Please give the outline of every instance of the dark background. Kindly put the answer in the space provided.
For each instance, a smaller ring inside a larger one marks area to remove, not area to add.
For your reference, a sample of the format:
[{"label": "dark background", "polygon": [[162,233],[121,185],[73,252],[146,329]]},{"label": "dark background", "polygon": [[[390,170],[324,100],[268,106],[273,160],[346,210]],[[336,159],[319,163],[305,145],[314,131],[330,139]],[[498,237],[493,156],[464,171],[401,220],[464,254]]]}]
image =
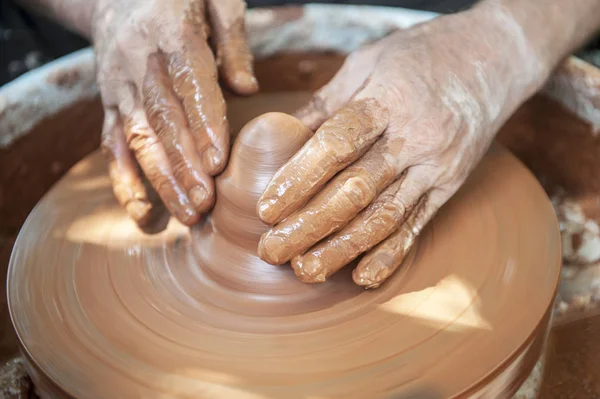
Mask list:
[{"label": "dark background", "polygon": [[[65,30],[61,27],[49,21],[28,12],[18,6],[11,0],[0,0],[0,86],[14,79],[24,73],[54,59],[90,45],[87,41]],[[467,8],[476,2],[475,0],[379,0],[373,1],[355,0],[303,1],[268,0],[247,0],[248,7],[274,6],[288,4],[323,3],[350,4],[360,4],[393,6],[445,13],[455,12]],[[600,48],[600,40],[596,40],[588,48]]]}]

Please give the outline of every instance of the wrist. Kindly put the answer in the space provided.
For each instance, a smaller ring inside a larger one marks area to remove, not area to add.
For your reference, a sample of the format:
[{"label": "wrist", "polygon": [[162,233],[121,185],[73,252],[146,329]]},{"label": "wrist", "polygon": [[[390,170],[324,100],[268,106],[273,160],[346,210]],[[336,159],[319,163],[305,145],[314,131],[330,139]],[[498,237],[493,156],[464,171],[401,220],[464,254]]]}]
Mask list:
[{"label": "wrist", "polygon": [[515,17],[510,7],[505,6],[501,1],[492,0],[481,2],[473,8],[465,13],[480,26],[480,32],[478,36],[482,47],[487,47],[491,57],[490,64],[494,65],[494,69],[501,72],[504,85],[511,89],[519,101],[527,98],[539,90],[549,77],[554,65],[537,41],[533,40],[530,27],[524,25],[520,19]]},{"label": "wrist", "polygon": [[[596,33],[600,32],[600,0],[571,0],[567,2],[563,0],[483,0],[474,7],[471,11],[479,15],[491,25],[500,29],[506,24],[507,37],[519,40],[524,43],[524,47],[531,56],[520,57],[520,62],[526,62],[531,58],[535,57],[542,68],[543,75],[548,76],[565,58],[582,46]],[[540,85],[544,83],[546,79],[536,83]]]},{"label": "wrist", "polygon": [[485,7],[477,6],[468,11],[441,17],[439,39],[443,41],[453,55],[454,70],[458,71],[463,85],[476,99],[484,114],[484,134],[493,137],[497,131],[522,103],[542,87],[549,75],[551,69],[545,59],[537,53],[520,25],[510,14]]}]

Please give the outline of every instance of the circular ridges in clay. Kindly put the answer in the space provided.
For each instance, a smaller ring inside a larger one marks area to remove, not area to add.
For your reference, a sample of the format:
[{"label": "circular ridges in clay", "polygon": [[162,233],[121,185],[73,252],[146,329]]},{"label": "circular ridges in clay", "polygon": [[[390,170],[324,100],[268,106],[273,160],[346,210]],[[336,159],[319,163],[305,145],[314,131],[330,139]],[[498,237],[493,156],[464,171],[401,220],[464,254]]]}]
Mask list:
[{"label": "circular ridges in clay", "polygon": [[218,201],[211,214],[212,222],[215,228],[229,240],[247,248],[249,252],[254,252],[261,235],[267,230],[267,226],[257,217],[256,204],[269,181],[279,168],[297,152],[313,133],[297,119],[285,113],[270,112],[253,119],[245,125],[235,139],[227,169],[217,178],[216,183]]},{"label": "circular ridges in clay", "polygon": [[[216,214],[191,230],[172,220],[161,233],[141,233],[115,201],[102,157],[95,153],[78,164],[46,195],[29,217],[15,245],[9,272],[9,305],[14,323],[42,394],[55,390],[80,398],[329,398],[404,397],[424,393],[429,398],[446,398],[473,393],[506,398],[529,373],[542,348],[560,270],[559,232],[552,207],[537,181],[514,157],[501,148],[492,149],[456,195],[426,228],[402,267],[380,289],[365,291],[352,284],[349,267],[322,285],[300,284],[288,266],[272,266],[262,262],[248,246],[265,227],[257,224],[234,240],[233,217],[217,214],[220,200],[227,197],[249,219],[237,223],[256,224],[244,196],[256,198],[268,176],[256,177],[248,163],[241,162],[241,143],[260,152],[263,145],[290,150],[300,144],[275,143],[276,135],[263,142],[262,137],[240,134],[228,171],[219,179]],[[274,171],[284,155],[270,163],[256,163]],[[247,101],[261,101],[260,95]]]}]

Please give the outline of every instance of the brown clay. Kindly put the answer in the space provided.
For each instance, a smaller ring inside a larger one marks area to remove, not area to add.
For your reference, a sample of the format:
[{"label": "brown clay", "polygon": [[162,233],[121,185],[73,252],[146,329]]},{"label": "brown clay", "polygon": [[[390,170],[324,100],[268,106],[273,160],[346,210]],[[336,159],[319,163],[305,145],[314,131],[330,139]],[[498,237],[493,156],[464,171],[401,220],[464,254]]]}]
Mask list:
[{"label": "brown clay", "polygon": [[[256,202],[273,173],[302,145],[310,133],[289,116],[270,113],[250,123],[236,138],[228,168],[216,181],[217,201],[212,215],[190,230],[172,218],[162,231],[141,232],[115,200],[103,158],[97,152],[79,163],[43,198],[26,222],[14,248],[9,275],[9,307],[41,397],[108,397],[131,398],[201,397],[206,398],[409,397],[444,398],[477,395],[481,397],[510,397],[531,370],[541,351],[558,280],[560,256],[557,224],[550,203],[532,175],[508,152],[495,146],[459,192],[422,233],[400,269],[377,290],[365,291],[354,284],[348,267],[319,286],[300,283],[289,266],[272,266],[262,261],[255,252],[259,237],[268,229],[256,216]],[[246,101],[230,103],[230,115],[244,115]],[[247,101],[268,104],[270,99],[260,96]]]}]

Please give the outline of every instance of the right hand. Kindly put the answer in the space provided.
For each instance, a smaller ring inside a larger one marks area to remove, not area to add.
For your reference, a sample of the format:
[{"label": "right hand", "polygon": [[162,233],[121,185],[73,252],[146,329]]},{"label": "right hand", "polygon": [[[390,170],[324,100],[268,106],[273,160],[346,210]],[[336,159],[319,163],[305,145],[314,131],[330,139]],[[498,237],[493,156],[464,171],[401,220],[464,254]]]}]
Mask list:
[{"label": "right hand", "polygon": [[[109,160],[109,172],[117,199],[139,226],[149,222],[152,205],[148,187],[143,183],[141,171],[171,214],[186,225],[193,225],[214,203],[214,176],[224,170],[229,154],[230,133],[225,111],[225,103],[217,81],[217,65],[223,79],[237,94],[253,94],[259,89],[252,69],[252,58],[247,46],[244,27],[245,3],[240,0],[99,0],[92,19],[92,36],[97,56],[98,83],[105,113],[102,146]],[[209,34],[214,37],[216,60],[208,43]]]},{"label": "right hand", "polygon": [[[351,54],[333,80],[317,92],[311,102],[297,114],[304,123],[317,132],[273,177],[258,203],[258,214],[264,222],[273,226],[261,239],[258,249],[259,256],[270,264],[282,264],[289,261],[297,276],[304,282],[315,283],[323,282],[346,265],[362,256],[352,275],[356,284],[366,287],[377,287],[390,277],[399,266],[422,230],[444,204],[455,194],[487,150],[500,126],[544,79],[546,69],[537,67],[527,70],[507,56],[521,39],[519,29],[510,29],[484,14],[471,12],[442,17],[404,31],[398,31]],[[531,57],[529,65],[537,65],[535,57]]]}]

